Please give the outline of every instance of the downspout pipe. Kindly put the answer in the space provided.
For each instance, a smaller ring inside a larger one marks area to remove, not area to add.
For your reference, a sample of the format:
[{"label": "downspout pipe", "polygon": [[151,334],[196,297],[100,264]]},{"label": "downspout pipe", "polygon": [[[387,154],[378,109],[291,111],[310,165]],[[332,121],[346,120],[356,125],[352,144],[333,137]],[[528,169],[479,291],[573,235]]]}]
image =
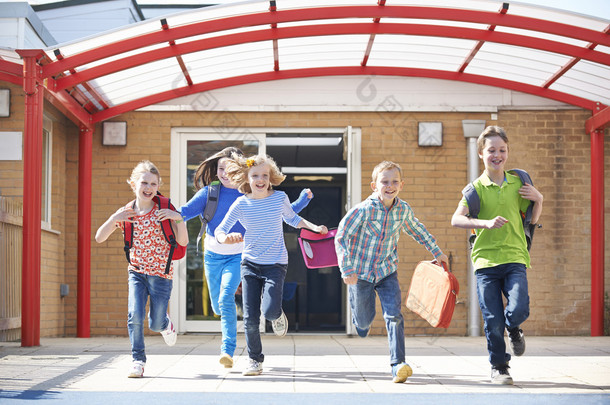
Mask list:
[{"label": "downspout pipe", "polygon": [[[485,128],[485,120],[462,120],[463,132],[467,142],[467,148],[468,182],[472,182],[479,177],[479,159],[476,140]],[[481,336],[481,318],[479,312],[479,308],[476,284],[476,280],[473,263],[470,259],[470,254],[468,254],[469,258],[468,263],[468,336]]]}]

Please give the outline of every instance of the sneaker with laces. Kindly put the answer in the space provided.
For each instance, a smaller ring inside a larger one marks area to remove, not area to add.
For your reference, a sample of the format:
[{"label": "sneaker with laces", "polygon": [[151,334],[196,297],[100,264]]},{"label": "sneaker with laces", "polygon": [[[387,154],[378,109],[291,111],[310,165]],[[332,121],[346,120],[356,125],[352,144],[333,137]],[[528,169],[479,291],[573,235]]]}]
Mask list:
[{"label": "sneaker with laces", "polygon": [[275,334],[280,337],[284,337],[287,333],[288,329],[288,322],[287,318],[285,314],[282,309],[282,312],[279,318],[273,321],[272,322],[272,328]]},{"label": "sneaker with laces", "polygon": [[524,335],[522,330],[518,328],[508,329],[508,334],[510,345],[512,351],[515,356],[520,356],[524,354],[526,345],[525,346],[525,342]]},{"label": "sneaker with laces", "polygon": [[247,376],[252,376],[259,375],[263,372],[262,363],[257,361],[253,359],[249,359],[249,361],[248,365],[244,371],[243,370],[242,375]]},{"label": "sneaker with laces", "polygon": [[409,377],[413,374],[412,368],[408,364],[403,362],[404,363],[399,363],[392,366],[392,370],[393,380],[394,383],[404,383],[407,379]]},{"label": "sneaker with laces", "polygon": [[143,377],[145,362],[141,361],[134,360],[132,363],[128,376],[128,378],[141,378]]},{"label": "sneaker with laces", "polygon": [[161,332],[161,334],[163,337],[165,342],[168,346],[172,346],[175,345],[177,338],[177,334],[175,330],[174,326],[170,318],[168,317],[167,316],[168,324],[168,325],[166,329]]},{"label": "sneaker with laces", "polygon": [[513,385],[513,380],[508,371],[508,365],[504,365],[500,366],[492,366],[491,375],[491,381],[493,384],[506,385]]},{"label": "sneaker with laces", "polygon": [[226,353],[222,353],[218,362],[226,368],[232,368],[233,366],[233,357]]}]

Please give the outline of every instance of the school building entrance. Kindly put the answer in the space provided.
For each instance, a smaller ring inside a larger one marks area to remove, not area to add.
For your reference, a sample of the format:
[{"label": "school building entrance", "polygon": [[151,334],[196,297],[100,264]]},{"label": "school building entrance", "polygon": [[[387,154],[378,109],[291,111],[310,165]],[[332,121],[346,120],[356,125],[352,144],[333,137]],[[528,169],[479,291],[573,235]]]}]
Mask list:
[{"label": "school building entrance", "polygon": [[[193,174],[200,163],[213,154],[229,146],[237,146],[247,155],[266,153],[274,157],[287,179],[276,188],[287,193],[292,202],[296,199],[303,188],[310,188],[315,196],[299,215],[315,223],[325,224],[329,228],[335,228],[349,207],[361,199],[360,184],[360,130],[348,128],[222,128],[173,128],[172,133],[171,158],[171,194],[177,207],[185,203],[196,193],[193,187]],[[346,322],[350,311],[347,306],[346,289],[342,281],[338,267],[309,269],[305,266],[297,240],[300,230],[284,225],[284,235],[289,257],[288,271],[285,282],[283,308],[288,318],[291,332],[350,332],[351,322]],[[170,314],[180,332],[220,332],[220,318],[212,312],[204,273],[203,246],[197,251],[197,237],[202,223],[194,219],[188,222],[189,242],[186,260],[179,262],[170,307]],[[243,330],[240,313],[241,298],[239,289],[235,299],[238,306],[238,330]]]}]

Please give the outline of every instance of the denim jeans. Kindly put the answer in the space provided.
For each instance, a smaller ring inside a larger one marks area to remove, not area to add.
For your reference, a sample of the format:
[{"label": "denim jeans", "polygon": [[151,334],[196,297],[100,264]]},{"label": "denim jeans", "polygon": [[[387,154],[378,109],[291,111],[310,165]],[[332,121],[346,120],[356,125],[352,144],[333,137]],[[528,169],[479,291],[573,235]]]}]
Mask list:
[{"label": "denim jeans", "polygon": [[221,352],[233,356],[236,348],[237,338],[237,316],[235,300],[235,294],[240,282],[240,270],[241,254],[227,255],[206,251],[204,255],[205,272],[212,308],[214,313],[221,316],[221,327],[222,337]]},{"label": "denim jeans", "polygon": [[135,272],[130,270],[128,280],[128,331],[132,349],[132,356],[134,360],[146,362],[143,328],[147,300],[149,296],[150,298],[148,319],[149,329],[156,332],[160,332],[166,329],[168,324],[167,310],[172,288],[172,281],[158,276],[151,276]]},{"label": "denim jeans", "polygon": [[[526,265],[518,263],[508,263],[489,268],[480,269],[476,271],[477,287],[478,298],[484,321],[484,327],[489,355],[489,360],[492,366],[507,365],[511,358],[510,354],[506,352],[504,333],[505,328],[512,329],[520,326],[529,316],[529,301]],[[507,298],[506,308],[503,303],[502,294]]]},{"label": "denim jeans", "polygon": [[352,312],[352,320],[357,329],[364,331],[368,331],[375,317],[375,291],[379,297],[387,331],[390,354],[390,364],[395,364],[405,362],[404,320],[401,311],[401,292],[397,274],[398,273],[394,272],[376,283],[369,282],[359,279],[356,284],[348,286],[350,304]]},{"label": "denim jeans", "polygon": [[274,321],[279,318],[282,312],[282,301],[284,280],[287,272],[287,264],[260,265],[244,259],[241,263],[242,294],[243,300],[244,322],[245,335],[249,357],[257,362],[263,362],[264,358],[259,330],[261,311],[266,320]]}]

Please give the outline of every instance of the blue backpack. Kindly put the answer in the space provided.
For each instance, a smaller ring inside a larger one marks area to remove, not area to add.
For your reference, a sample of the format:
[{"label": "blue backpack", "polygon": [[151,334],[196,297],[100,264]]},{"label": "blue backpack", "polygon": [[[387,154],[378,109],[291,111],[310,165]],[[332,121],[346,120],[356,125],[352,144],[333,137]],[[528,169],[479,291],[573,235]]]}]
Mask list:
[{"label": "blue backpack", "polygon": [[197,253],[199,253],[201,244],[201,240],[202,236],[205,231],[207,224],[213,217],[217,209],[220,190],[221,181],[214,181],[209,184],[206,205],[203,214],[200,215],[201,225],[202,223],[197,239]]},{"label": "blue backpack", "polygon": [[[472,183],[470,183],[461,191],[468,204],[469,212],[468,216],[472,218],[477,218],[480,211],[480,199],[478,194]],[[531,221],[534,202],[531,201],[525,213],[521,213],[522,221],[527,244],[527,250],[530,250],[534,233],[536,227],[540,228],[542,225],[531,224]],[[507,171],[511,174],[518,176],[523,184],[534,184],[530,176],[526,171],[519,169],[514,169]],[[476,234],[473,232],[469,239],[470,246],[471,250],[476,238]]]}]

